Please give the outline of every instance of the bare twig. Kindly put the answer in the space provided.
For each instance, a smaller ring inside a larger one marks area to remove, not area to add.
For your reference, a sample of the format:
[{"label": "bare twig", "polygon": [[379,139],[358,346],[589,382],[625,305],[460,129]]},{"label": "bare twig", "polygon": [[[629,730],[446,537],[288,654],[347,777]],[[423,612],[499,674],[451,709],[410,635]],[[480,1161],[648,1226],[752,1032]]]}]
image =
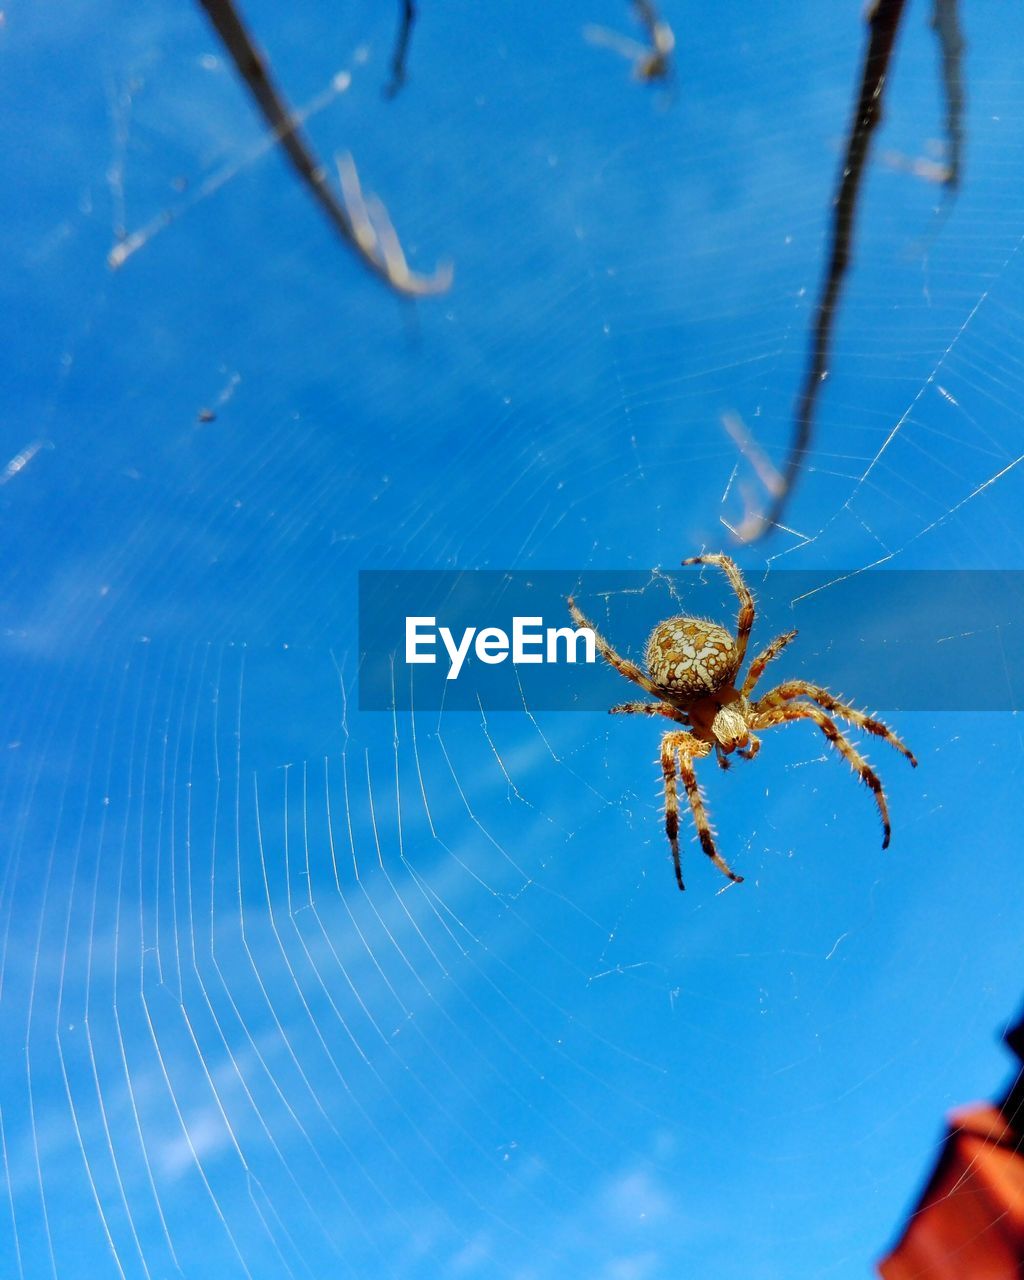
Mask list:
[{"label": "bare twig", "polygon": [[946,134],[948,151],[946,185],[954,190],[958,187],[961,169],[963,145],[963,118],[965,102],[962,69],[962,63],[965,43],[958,20],[957,0],[934,0],[932,27],[938,38],[942,62],[942,78],[946,108]]},{"label": "bare twig", "polygon": [[863,65],[860,91],[851,125],[833,208],[831,244],[828,266],[813,325],[808,367],[795,412],[795,436],[782,471],[782,490],[750,540],[779,523],[810,444],[817,401],[822,383],[827,378],[833,325],[843,280],[849,264],[856,206],[872,134],[881,117],[887,71],[906,0],[876,0],[868,14],[869,37]]},{"label": "bare twig", "polygon": [[406,82],[406,64],[409,46],[416,15],[414,0],[400,0],[401,16],[390,66],[391,79],[384,89],[384,97],[394,98]]},{"label": "bare twig", "polygon": [[959,25],[957,0],[934,0],[931,27],[936,34],[940,56],[942,89],[945,106],[945,143],[943,160],[937,160],[930,156],[909,156],[897,151],[885,151],[880,158],[888,167],[955,192],[960,182],[964,144],[963,118],[965,105],[965,96],[962,65],[966,45]]},{"label": "bare twig", "polygon": [[[784,492],[784,482],[782,476],[738,414],[724,413],[721,419],[722,425],[756,476],[764,490],[772,497],[779,498]],[[748,542],[753,541],[763,532],[764,518],[748,487],[741,480],[738,486],[744,505],[744,514],[739,526],[731,530],[740,541]]]},{"label": "bare twig", "polygon": [[675,43],[674,32],[668,24],[661,20],[651,0],[634,0],[634,9],[637,19],[644,27],[647,33],[649,45],[646,55],[637,62],[634,68],[634,73],[638,79],[646,81],[666,79],[671,71],[671,57]]},{"label": "bare twig", "polygon": [[[754,437],[738,413],[722,413],[722,426],[758,479],[763,490],[774,498],[780,498],[785,489],[780,472]],[[740,480],[736,484],[745,507],[740,524],[734,527],[722,518],[722,523],[735,538],[743,543],[753,543],[764,531],[763,503],[756,502],[749,485]],[[739,470],[737,465],[722,497],[726,499]]]},{"label": "bare twig", "polygon": [[938,186],[948,187],[951,183],[951,169],[947,162],[937,161],[925,156],[908,156],[900,152],[890,150],[881,154],[880,159],[881,163],[892,170],[908,174],[913,177]]},{"label": "bare twig", "polygon": [[644,26],[647,36],[646,45],[600,26],[589,25],[584,28],[584,36],[591,44],[605,46],[633,62],[633,75],[637,79],[649,82],[669,79],[672,69],[671,57],[675,44],[673,29],[660,18],[651,0],[632,0],[635,17]]},{"label": "bare twig", "polygon": [[[254,45],[232,0],[199,0],[260,110],[301,179],[341,237],[353,248],[365,266],[397,292],[407,296],[421,296],[442,292],[449,287],[452,277],[451,267],[443,264],[429,277],[418,275],[408,270],[403,254],[392,251],[397,242],[389,220],[379,215],[375,218],[376,232],[369,235],[350,209],[336,197],[321,166],[300,131],[297,120],[271,81],[261,55]],[[386,236],[383,230],[385,223],[389,230]],[[385,241],[391,251],[384,252]]]},{"label": "bare twig", "polygon": [[734,413],[724,413],[722,417],[722,425],[743,456],[749,463],[763,486],[772,496],[780,496],[784,489],[783,478],[740,417]]}]

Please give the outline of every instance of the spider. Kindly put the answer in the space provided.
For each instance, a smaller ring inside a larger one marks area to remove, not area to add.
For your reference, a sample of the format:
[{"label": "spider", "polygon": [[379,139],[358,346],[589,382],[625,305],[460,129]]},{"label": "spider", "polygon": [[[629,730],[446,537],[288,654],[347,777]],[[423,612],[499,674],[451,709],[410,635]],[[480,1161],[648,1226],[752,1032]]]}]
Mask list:
[{"label": "spider", "polygon": [[883,849],[889,845],[891,830],[885,793],[879,777],[826,712],[884,739],[917,767],[915,756],[885,724],[843,703],[821,687],[799,679],[786,680],[755,701],[749,698],[766,667],[796,637],[796,630],[777,636],[753,659],[741,684],[739,678],[755,616],[754,600],[736,564],[724,553],[690,557],[681,563],[711,565],[721,567],[740,602],[736,634],[711,621],[683,615],[659,623],[648,640],[645,659],[649,675],[616,651],[582,614],[571,595],[566,603],[576,624],[593,630],[597,648],[607,662],[657,700],[622,703],[609,709],[611,714],[662,715],[684,727],[664,732],[660,754],[665,793],[665,823],[679,889],[684,889],[678,840],[679,821],[677,775],[683,780],[702,849],[724,875],[734,883],[743,881],[718,853],[693,764],[714,751],[721,768],[730,768],[729,755],[735,752],[743,759],[753,759],[761,746],[756,732],[794,720],[809,720],[817,726],[872,791],[883,823]]}]

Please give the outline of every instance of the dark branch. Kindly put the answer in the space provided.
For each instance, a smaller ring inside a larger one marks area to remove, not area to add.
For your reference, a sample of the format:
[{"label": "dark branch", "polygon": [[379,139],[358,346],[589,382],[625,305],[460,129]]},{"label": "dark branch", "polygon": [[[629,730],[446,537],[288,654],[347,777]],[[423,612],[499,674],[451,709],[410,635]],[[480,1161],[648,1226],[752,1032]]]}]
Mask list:
[{"label": "dark branch", "polygon": [[942,80],[946,105],[947,171],[945,182],[948,187],[955,190],[959,185],[963,146],[963,118],[965,103],[962,69],[962,63],[965,43],[958,20],[957,0],[935,0],[932,21],[932,26],[938,38],[942,62]]},{"label": "dark branch", "polygon": [[637,60],[634,69],[637,78],[646,81],[663,80],[669,76],[671,69],[671,56],[676,42],[672,28],[660,18],[651,0],[634,0],[634,11],[638,20],[646,30],[649,47],[645,54]]},{"label": "dark branch", "polygon": [[430,278],[409,271],[397,237],[382,206],[364,201],[351,159],[345,171],[349,189],[358,197],[356,205],[340,202],[326,179],[325,173],[306,141],[291,110],[272,83],[262,57],[251,40],[231,0],[199,0],[259,108],[299,176],[334,227],[367,268],[403,296],[419,296],[444,292],[451,283],[451,268],[442,265]]},{"label": "dark branch", "polygon": [[384,89],[384,96],[393,99],[404,85],[407,77],[406,64],[409,46],[416,17],[416,11],[413,0],[400,0],[401,16],[390,66],[391,79]]},{"label": "dark branch", "polygon": [[832,236],[828,267],[815,316],[806,376],[796,407],[794,440],[782,471],[782,490],[757,531],[761,534],[780,522],[812,437],[816,405],[822,383],[827,377],[835,312],[849,262],[856,207],[872,134],[881,118],[886,75],[906,0],[876,0],[868,16],[869,38],[864,61],[859,95],[849,134],[838,186],[833,202]]}]

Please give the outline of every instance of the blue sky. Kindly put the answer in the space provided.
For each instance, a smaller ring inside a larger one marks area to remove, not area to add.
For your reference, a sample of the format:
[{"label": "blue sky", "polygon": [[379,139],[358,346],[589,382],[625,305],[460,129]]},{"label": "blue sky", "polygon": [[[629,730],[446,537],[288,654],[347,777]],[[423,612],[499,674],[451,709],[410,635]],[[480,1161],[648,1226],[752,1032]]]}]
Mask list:
[{"label": "blue sky", "polygon": [[[676,7],[677,80],[671,92],[634,85],[624,59],[583,39],[588,22],[630,33],[627,5],[534,10],[422,9],[402,94],[382,99],[395,16],[390,6],[245,7],[292,103],[312,103],[342,70],[352,78],[308,123],[322,156],[348,148],[389,209],[415,268],[455,261],[452,293],[409,308],[357,268],[275,154],[197,7],[10,7],[1,33],[8,210],[1,277],[6,459],[27,459],[3,479],[4,850],[1,856],[0,1256],[5,1276],[432,1277],[863,1277],[891,1238],[933,1158],[948,1108],[998,1091],[1010,1067],[997,1035],[1020,1004],[1020,734],[1012,713],[893,712],[922,766],[872,747],[893,808],[893,844],[883,855],[869,793],[801,726],[768,736],[755,764],[703,775],[721,849],[747,881],[727,888],[684,830],[688,894],[675,890],[662,823],[655,726],[593,713],[358,713],[356,588],[360,569],[529,569],[646,571],[730,543],[747,482],[721,416],[738,414],[773,457],[783,455],[820,271],[828,208],[862,44],[861,5],[794,4],[773,18],[732,0],[690,27]],[[1022,256],[1020,15],[965,8],[968,101],[965,182],[953,206],[902,162],[933,153],[943,122],[928,6],[909,7],[872,163],[813,454],[787,516],[793,531],[735,552],[746,570],[1021,569]],[[181,213],[115,273],[105,265],[119,224],[135,232],[169,208]],[[991,647],[967,611],[948,627],[964,643],[964,681],[990,677]],[[640,652],[627,603],[610,598],[601,622],[625,650]],[[806,673],[830,683],[827,646]]]}]

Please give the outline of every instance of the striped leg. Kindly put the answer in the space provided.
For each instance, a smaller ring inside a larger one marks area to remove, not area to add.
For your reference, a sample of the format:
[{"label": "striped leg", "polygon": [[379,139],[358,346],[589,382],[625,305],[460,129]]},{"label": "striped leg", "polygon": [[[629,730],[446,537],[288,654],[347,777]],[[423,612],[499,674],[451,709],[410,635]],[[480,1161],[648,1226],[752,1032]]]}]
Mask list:
[{"label": "striped leg", "polygon": [[822,688],[803,680],[794,679],[784,682],[769,692],[755,704],[755,711],[784,703],[792,699],[803,697],[809,698],[837,716],[868,732],[884,739],[907,758],[913,766],[917,766],[916,758],[900,739],[882,722],[859,711],[844,703]]},{"label": "striped leg", "polygon": [[647,692],[656,697],[660,696],[658,688],[640,669],[636,664],[618,654],[580,610],[570,595],[567,599],[569,611],[577,626],[590,629],[594,634],[596,647],[608,663],[628,679],[638,684]]},{"label": "striped leg", "polygon": [[694,770],[694,759],[710,754],[711,746],[687,733],[669,732],[662,737],[661,760],[666,792],[666,829],[672,849],[678,885],[683,888],[678,845],[678,801],[676,783],[677,769],[685,787],[702,849],[724,875],[736,883],[742,882],[742,877],[734,873],[718,853]]},{"label": "striped leg", "polygon": [[734,561],[729,557],[719,553],[712,553],[682,560],[682,565],[701,564],[718,566],[725,573],[740,603],[740,608],[737,621],[736,648],[737,669],[744,659],[749,638],[755,617],[755,608],[752,595]]},{"label": "striped leg", "polygon": [[742,696],[747,697],[756,685],[768,664],[778,656],[782,651],[797,635],[797,630],[788,632],[774,638],[767,647],[752,660],[740,692]]},{"label": "striped leg", "polygon": [[865,784],[872,790],[883,824],[883,849],[887,848],[890,841],[891,829],[887,802],[883,786],[879,778],[863,757],[829,717],[818,707],[809,703],[791,703],[768,708],[755,714],[752,720],[754,727],[763,729],[787,722],[803,719],[810,720],[817,725],[828,739],[846,759]]},{"label": "striped leg", "polygon": [[665,702],[657,702],[651,703],[639,701],[635,701],[616,705],[609,709],[609,714],[625,714],[662,715],[681,724],[689,726],[690,722],[687,716]]}]

